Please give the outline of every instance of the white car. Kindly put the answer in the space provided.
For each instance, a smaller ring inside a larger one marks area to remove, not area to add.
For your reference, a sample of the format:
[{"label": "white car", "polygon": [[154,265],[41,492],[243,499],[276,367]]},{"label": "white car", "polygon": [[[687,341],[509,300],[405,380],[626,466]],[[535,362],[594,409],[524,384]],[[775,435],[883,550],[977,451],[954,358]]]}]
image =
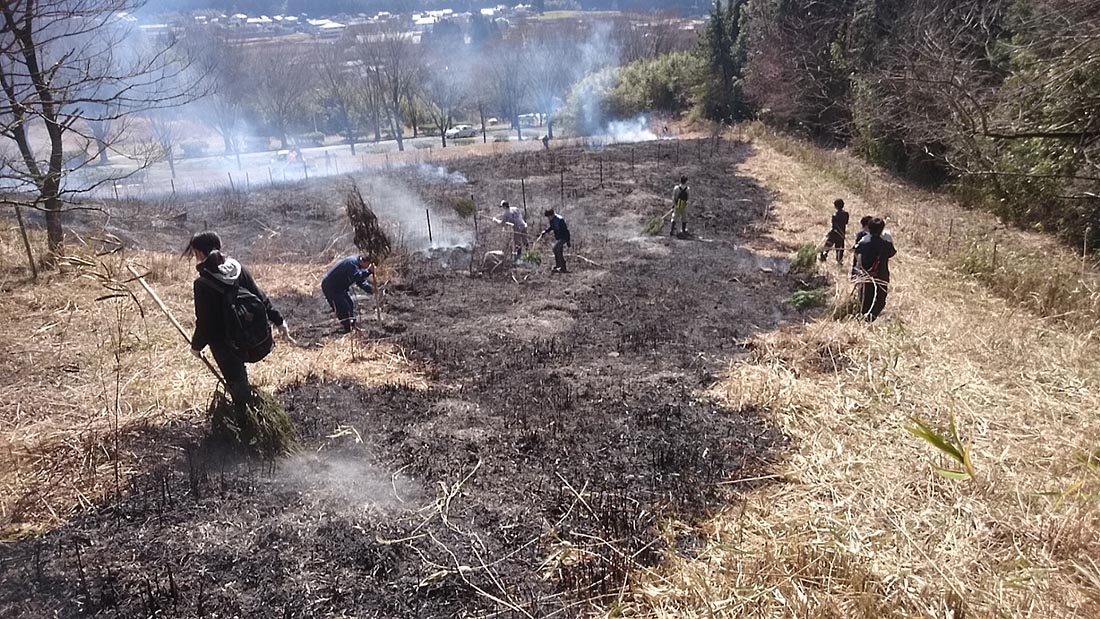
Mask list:
[{"label": "white car", "polygon": [[478,136],[478,130],[474,127],[470,125],[460,124],[453,127],[446,132],[445,135],[448,139],[472,138]]}]

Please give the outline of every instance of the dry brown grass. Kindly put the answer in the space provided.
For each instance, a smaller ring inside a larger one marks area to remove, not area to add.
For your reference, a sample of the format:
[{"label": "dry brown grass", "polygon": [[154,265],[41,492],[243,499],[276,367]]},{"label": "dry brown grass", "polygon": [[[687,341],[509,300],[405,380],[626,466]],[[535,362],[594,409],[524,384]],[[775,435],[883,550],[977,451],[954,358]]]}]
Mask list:
[{"label": "dry brown grass", "polygon": [[[19,268],[4,273],[0,301],[0,471],[0,537],[10,537],[61,524],[79,509],[90,507],[116,491],[115,471],[117,466],[123,491],[128,475],[162,457],[165,445],[148,445],[162,428],[166,433],[179,424],[204,425],[203,413],[217,385],[213,376],[187,353],[186,344],[137,285],[131,285],[145,313],[130,299],[95,300],[107,292],[86,268],[47,274],[40,283],[29,284]],[[325,379],[353,379],[368,386],[395,383],[425,387],[427,382],[393,345],[363,343],[336,337],[313,349],[280,344],[268,359],[250,369],[255,384],[271,392],[310,374]],[[193,327],[192,265],[167,254],[133,252],[96,259],[89,247],[74,250],[85,259],[102,264],[94,269],[119,274],[126,263],[151,273],[150,281],[185,328]],[[312,295],[327,263],[309,264],[256,263],[249,266],[272,297],[293,294]],[[14,228],[0,229],[0,265],[19,265],[23,256]]]},{"label": "dry brown grass", "polygon": [[[793,452],[767,485],[746,491],[743,503],[731,506],[700,527],[708,542],[696,557],[670,551],[657,575],[642,575],[627,597],[607,615],[634,617],[1100,617],[1100,470],[1078,458],[1100,446],[1100,354],[1094,332],[1049,320],[1019,308],[927,252],[914,249],[911,234],[927,219],[965,215],[944,200],[897,189],[892,204],[869,204],[829,176],[757,142],[757,153],[738,169],[777,191],[775,238],[793,244],[818,239],[834,197],[844,196],[854,216],[890,211],[899,252],[891,296],[884,318],[873,326],[826,317],[757,338],[752,360],[734,365],[709,394],[736,408],[766,410],[793,440]],[[951,481],[932,472],[942,455],[905,430],[912,417],[945,429],[953,411],[971,448],[978,476],[974,481]],[[1021,243],[1063,253],[1047,239],[1012,232]]]}]

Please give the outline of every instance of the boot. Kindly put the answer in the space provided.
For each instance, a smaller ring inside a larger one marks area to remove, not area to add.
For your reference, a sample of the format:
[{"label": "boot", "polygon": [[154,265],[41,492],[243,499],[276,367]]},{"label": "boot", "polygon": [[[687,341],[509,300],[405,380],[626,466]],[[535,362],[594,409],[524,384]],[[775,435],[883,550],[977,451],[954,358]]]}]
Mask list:
[{"label": "boot", "polygon": [[687,234],[687,231],[686,222],[683,222],[681,225],[681,231],[683,234]]},{"label": "boot", "polygon": [[676,225],[675,227],[675,222],[674,220],[671,224],[670,229],[670,237],[674,237],[675,235],[675,231]]}]

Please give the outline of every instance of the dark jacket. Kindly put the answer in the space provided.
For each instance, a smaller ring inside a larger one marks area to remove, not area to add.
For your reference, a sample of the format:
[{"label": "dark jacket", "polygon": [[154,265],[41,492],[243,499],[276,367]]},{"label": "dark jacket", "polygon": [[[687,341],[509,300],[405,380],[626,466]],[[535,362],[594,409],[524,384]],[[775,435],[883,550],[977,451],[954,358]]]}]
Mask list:
[{"label": "dark jacket", "polygon": [[889,265],[889,259],[896,255],[896,250],[893,244],[878,236],[870,235],[855,246],[854,251],[859,257],[859,266],[872,277],[883,282],[889,282],[890,278]]},{"label": "dark jacket", "polygon": [[215,266],[210,258],[199,266],[199,277],[195,280],[193,288],[195,305],[196,325],[192,341],[192,349],[201,350],[211,343],[217,344],[227,339],[226,323],[228,304],[226,293],[237,286],[241,286],[260,299],[266,308],[269,321],[277,326],[281,326],[284,321],[282,316],[273,306],[263,291],[259,289],[250,273],[235,260],[226,257],[224,264]]},{"label": "dark jacket", "polygon": [[371,294],[372,288],[367,281],[373,273],[372,269],[360,269],[360,256],[350,256],[339,261],[327,272],[322,281],[322,289],[326,294],[347,291],[352,285],[356,285],[366,292]]},{"label": "dark jacket", "polygon": [[843,234],[846,230],[849,220],[849,212],[842,210],[837,210],[832,216],[831,222],[832,230]]},{"label": "dark jacket", "polygon": [[571,243],[571,238],[569,229],[564,218],[559,214],[555,214],[550,220],[547,228],[542,234],[553,232],[555,240]]}]

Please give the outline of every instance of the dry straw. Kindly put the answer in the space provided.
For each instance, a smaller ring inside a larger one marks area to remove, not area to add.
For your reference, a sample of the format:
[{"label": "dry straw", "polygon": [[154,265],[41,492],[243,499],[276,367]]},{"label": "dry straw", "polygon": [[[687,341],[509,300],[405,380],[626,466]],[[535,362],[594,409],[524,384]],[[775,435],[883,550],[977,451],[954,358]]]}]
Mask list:
[{"label": "dry straw", "polygon": [[[1095,458],[1100,441],[1100,354],[1093,331],[1035,315],[936,257],[937,235],[914,235],[929,211],[945,218],[971,216],[943,198],[903,189],[868,171],[876,202],[852,193],[815,160],[792,159],[758,140],[753,154],[736,172],[759,179],[778,194],[772,235],[789,246],[818,239],[834,197],[844,197],[854,215],[888,213],[900,254],[892,265],[893,283],[885,315],[872,326],[855,319],[822,318],[759,336],[753,343],[754,358],[734,365],[709,394],[736,410],[764,410],[792,439],[791,453],[770,473],[771,483],[755,489],[734,479],[726,486],[745,489],[744,497],[699,527],[708,542],[695,556],[669,551],[657,575],[638,574],[626,599],[606,616],[669,618],[756,617],[866,618],[897,617],[1100,617],[1100,469]],[[966,448],[973,479],[947,479],[935,470],[961,470],[959,461],[908,431],[916,418]],[[1041,244],[1052,262],[1073,261],[1069,253],[1034,235],[1011,233],[1024,245]],[[820,266],[836,283],[839,301],[847,300],[847,268]]]}]

